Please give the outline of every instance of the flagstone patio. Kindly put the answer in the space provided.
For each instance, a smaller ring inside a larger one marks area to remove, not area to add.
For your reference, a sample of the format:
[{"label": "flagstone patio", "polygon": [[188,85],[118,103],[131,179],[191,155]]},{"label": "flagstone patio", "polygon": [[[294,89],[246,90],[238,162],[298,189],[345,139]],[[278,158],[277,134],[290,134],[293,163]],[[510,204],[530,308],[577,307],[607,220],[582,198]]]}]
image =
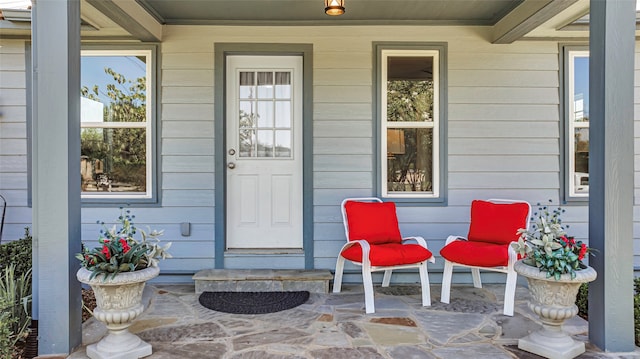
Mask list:
[{"label": "flagstone patio", "polygon": [[[439,303],[440,286],[431,286],[433,302],[431,307],[421,307],[419,286],[394,286],[387,288],[376,287],[376,314],[365,314],[362,286],[344,286],[341,294],[326,294],[312,293],[308,302],[296,308],[271,314],[253,315],[228,314],[209,310],[200,305],[193,285],[149,285],[145,291],[145,300],[149,306],[143,315],[129,329],[153,346],[153,353],[149,358],[226,358],[230,359],[253,358],[265,359],[278,358],[325,358],[329,359],[386,358],[540,358],[517,349],[517,339],[541,327],[539,322],[526,305],[528,293],[526,288],[518,287],[516,295],[516,309],[513,317],[503,316],[501,303],[504,286],[491,284],[482,289],[465,286],[454,287],[450,304]],[[83,325],[83,345],[94,343],[106,333],[106,327],[92,318]],[[577,316],[566,323],[565,329],[578,340],[587,341],[588,323]],[[640,358],[640,350],[630,353],[604,353],[587,343],[588,351],[578,358]],[[74,359],[87,358],[84,347],[68,357]]]}]

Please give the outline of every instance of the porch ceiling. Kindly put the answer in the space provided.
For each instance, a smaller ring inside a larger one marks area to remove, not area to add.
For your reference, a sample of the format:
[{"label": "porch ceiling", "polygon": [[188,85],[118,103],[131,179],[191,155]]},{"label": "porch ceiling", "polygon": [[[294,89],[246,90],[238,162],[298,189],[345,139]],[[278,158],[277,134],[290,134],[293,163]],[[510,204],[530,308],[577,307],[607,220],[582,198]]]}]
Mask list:
[{"label": "porch ceiling", "polygon": [[167,24],[222,24],[255,25],[275,24],[282,25],[307,23],[320,25],[383,24],[406,24],[471,25],[493,25],[525,0],[345,0],[346,11],[344,15],[334,17],[325,15],[323,0],[200,0],[137,0],[137,2],[155,16],[160,23]]}]

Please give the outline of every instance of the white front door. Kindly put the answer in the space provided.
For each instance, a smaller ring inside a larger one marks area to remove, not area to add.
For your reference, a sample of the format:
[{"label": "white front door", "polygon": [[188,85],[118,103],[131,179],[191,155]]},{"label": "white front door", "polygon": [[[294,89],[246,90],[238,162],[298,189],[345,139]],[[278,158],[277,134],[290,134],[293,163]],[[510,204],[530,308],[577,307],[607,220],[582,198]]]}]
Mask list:
[{"label": "white front door", "polygon": [[227,224],[227,249],[302,248],[302,231],[303,226],[302,207],[302,56],[228,56],[226,74],[226,102]]}]

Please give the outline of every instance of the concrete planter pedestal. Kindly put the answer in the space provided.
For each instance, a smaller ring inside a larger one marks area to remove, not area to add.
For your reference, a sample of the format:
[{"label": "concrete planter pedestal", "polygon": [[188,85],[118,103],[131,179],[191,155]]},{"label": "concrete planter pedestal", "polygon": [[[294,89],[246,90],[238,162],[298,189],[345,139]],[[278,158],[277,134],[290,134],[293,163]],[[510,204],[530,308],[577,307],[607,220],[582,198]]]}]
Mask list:
[{"label": "concrete planter pedestal", "polygon": [[96,307],[92,315],[98,320],[105,323],[110,333],[98,342],[87,347],[87,355],[93,359],[132,359],[141,358],[152,354],[151,345],[143,341],[135,335],[129,332],[128,328],[137,317],[142,313],[144,308],[141,302],[143,291],[146,281],[158,276],[160,269],[156,267],[149,267],[139,271],[119,273],[113,278],[104,279],[103,275],[90,279],[91,271],[81,267],[77,274],[77,278],[80,282],[90,285],[94,292],[96,300]]},{"label": "concrete planter pedestal", "polygon": [[516,262],[514,268],[517,273],[527,278],[530,293],[532,298],[529,302],[529,308],[540,317],[543,324],[542,329],[518,340],[518,348],[551,359],[571,359],[585,352],[585,346],[583,342],[579,342],[574,340],[562,330],[562,325],[565,320],[574,316],[579,312],[575,302],[578,291],[581,284],[595,280],[597,275],[596,271],[591,266],[576,272],[576,276],[573,280],[569,274],[563,274],[559,281],[552,278],[546,278],[546,272],[541,272],[538,268],[525,264],[521,260]]}]

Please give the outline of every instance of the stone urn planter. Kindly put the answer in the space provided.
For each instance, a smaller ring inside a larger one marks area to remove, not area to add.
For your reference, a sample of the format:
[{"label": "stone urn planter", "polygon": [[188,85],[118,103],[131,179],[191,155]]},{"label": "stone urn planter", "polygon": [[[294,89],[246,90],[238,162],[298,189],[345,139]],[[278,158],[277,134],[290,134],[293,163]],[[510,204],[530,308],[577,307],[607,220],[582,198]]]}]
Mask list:
[{"label": "stone urn planter", "polygon": [[128,359],[145,357],[152,354],[151,345],[143,341],[135,335],[129,332],[128,328],[137,317],[142,313],[144,308],[141,302],[143,291],[146,281],[158,276],[160,269],[156,267],[149,267],[142,270],[118,273],[115,277],[105,279],[102,274],[90,280],[91,271],[81,267],[77,273],[77,278],[80,282],[90,285],[94,292],[96,300],[96,307],[93,312],[93,316],[98,320],[106,324],[109,333],[97,343],[87,346],[87,356],[93,359]]},{"label": "stone urn planter", "polygon": [[574,316],[579,312],[575,302],[578,291],[581,284],[595,280],[597,275],[596,271],[591,266],[576,272],[576,276],[573,280],[569,274],[563,274],[559,280],[552,278],[546,278],[546,272],[541,272],[538,268],[525,264],[520,260],[515,263],[514,270],[527,279],[531,298],[528,305],[531,310],[540,317],[544,328],[518,340],[518,348],[551,359],[571,359],[585,352],[585,346],[583,342],[575,341],[562,330],[562,325],[565,320]]}]

